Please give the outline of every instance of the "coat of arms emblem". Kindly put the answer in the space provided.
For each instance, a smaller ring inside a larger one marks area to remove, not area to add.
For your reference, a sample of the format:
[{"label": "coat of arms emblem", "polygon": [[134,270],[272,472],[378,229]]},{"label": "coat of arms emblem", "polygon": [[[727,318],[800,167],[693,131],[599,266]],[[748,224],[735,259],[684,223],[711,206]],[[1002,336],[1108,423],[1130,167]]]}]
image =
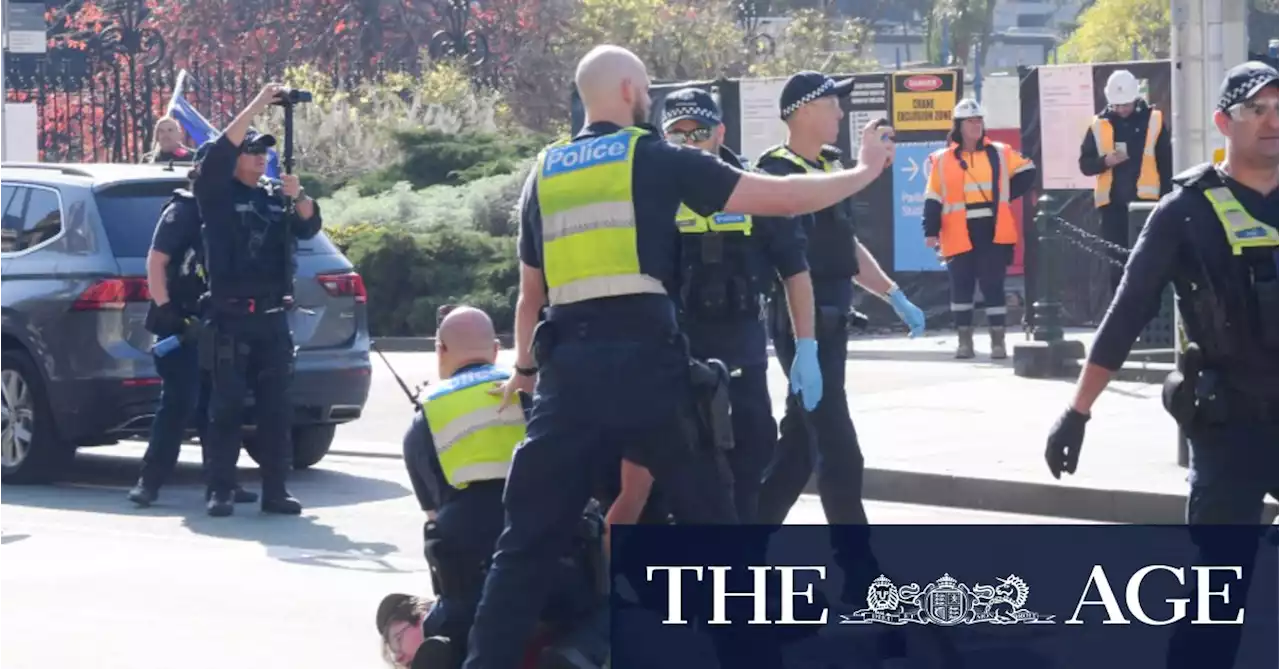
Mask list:
[{"label": "coat of arms emblem", "polygon": [[884,575],[880,575],[868,588],[867,608],[842,616],[841,624],[869,624],[874,623],[894,625],[917,624],[933,624],[947,626],[982,623],[1002,625],[1013,624],[1053,624],[1053,616],[1046,616],[1025,609],[1031,588],[1020,577],[1013,575],[999,579],[996,585],[976,585],[971,587],[946,574],[932,582],[921,588],[916,582],[898,587]]}]

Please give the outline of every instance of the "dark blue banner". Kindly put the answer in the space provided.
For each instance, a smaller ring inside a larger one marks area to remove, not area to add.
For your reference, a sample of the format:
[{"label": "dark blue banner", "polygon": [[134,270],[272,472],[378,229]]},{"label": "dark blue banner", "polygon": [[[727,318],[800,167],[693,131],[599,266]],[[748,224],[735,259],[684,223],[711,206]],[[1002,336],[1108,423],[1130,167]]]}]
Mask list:
[{"label": "dark blue banner", "polygon": [[1280,666],[1276,532],[1274,527],[1113,526],[876,526],[871,528],[811,526],[761,527],[621,526],[613,527],[612,669],[843,669],[847,667],[958,667],[990,669],[1132,669],[1150,667],[1272,669]]}]

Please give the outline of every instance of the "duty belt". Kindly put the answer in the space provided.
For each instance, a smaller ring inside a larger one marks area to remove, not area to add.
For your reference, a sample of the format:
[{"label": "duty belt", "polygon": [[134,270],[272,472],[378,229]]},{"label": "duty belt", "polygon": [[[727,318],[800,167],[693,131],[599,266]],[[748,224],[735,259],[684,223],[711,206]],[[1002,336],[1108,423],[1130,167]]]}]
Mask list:
[{"label": "duty belt", "polygon": [[237,315],[280,313],[293,307],[293,299],[289,297],[279,298],[271,297],[269,298],[215,298],[210,301],[215,312],[219,313]]}]

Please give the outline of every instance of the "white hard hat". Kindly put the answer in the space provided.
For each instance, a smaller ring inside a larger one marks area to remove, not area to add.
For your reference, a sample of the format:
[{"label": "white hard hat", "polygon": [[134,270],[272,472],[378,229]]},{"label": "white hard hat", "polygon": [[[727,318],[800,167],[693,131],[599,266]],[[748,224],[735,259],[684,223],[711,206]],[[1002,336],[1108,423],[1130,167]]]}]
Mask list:
[{"label": "white hard hat", "polygon": [[953,118],[957,120],[962,120],[972,118],[981,118],[985,117],[985,111],[981,105],[975,100],[966,98],[960,101],[953,110]]},{"label": "white hard hat", "polygon": [[1137,80],[1131,72],[1122,69],[1114,72],[1109,76],[1104,90],[1108,105],[1120,105],[1132,103],[1139,98],[1139,85]]}]

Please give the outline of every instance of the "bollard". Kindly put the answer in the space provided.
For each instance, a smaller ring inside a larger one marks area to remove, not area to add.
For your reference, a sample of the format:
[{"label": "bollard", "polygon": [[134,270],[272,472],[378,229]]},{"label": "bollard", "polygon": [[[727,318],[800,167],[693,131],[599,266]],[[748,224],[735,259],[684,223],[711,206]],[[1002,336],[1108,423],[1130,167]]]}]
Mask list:
[{"label": "bollard", "polygon": [[1058,255],[1050,249],[1047,242],[1053,238],[1052,228],[1053,220],[1060,208],[1054,195],[1047,193],[1039,197],[1035,225],[1038,241],[1038,294],[1032,306],[1035,315],[1032,336],[1035,341],[1053,342],[1062,340],[1060,289],[1057,275]]},{"label": "bollard", "polygon": [[1054,231],[1055,222],[1066,203],[1060,204],[1057,196],[1046,192],[1038,201],[1035,222],[1036,238],[1037,282],[1035,300],[1031,303],[1032,325],[1032,341],[1014,345],[1013,364],[1015,375],[1032,378],[1060,377],[1071,373],[1065,363],[1084,358],[1084,347],[1081,341],[1065,339],[1061,321],[1060,249],[1050,248],[1049,241],[1058,237]]}]

